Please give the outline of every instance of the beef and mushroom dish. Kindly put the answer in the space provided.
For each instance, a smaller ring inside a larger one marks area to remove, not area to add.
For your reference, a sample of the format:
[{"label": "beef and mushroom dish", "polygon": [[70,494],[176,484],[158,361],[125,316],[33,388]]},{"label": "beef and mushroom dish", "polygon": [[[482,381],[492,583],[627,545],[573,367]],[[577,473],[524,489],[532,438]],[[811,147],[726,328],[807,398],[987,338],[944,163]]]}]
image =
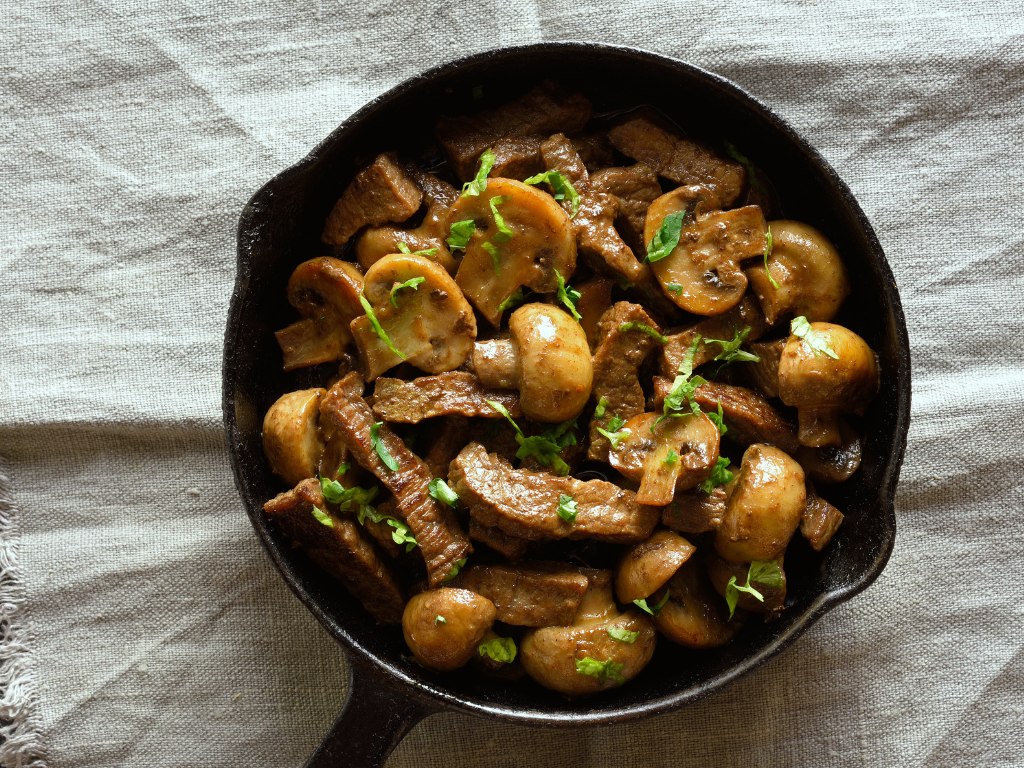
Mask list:
[{"label": "beef and mushroom dish", "polygon": [[409,156],[389,146],[357,172],[324,221],[321,253],[296,266],[285,292],[299,319],[277,333],[285,370],[310,369],[318,386],[282,394],[265,415],[263,437],[267,461],[287,489],[264,505],[275,528],[358,600],[386,631],[401,631],[416,662],[438,672],[465,666],[502,684],[528,676],[543,686],[573,698],[619,687],[643,671],[659,642],[706,650],[730,642],[750,622],[771,621],[787,608],[786,555],[792,545],[820,552],[841,529],[844,514],[823,497],[858,471],[861,455],[860,419],[878,389],[878,362],[864,338],[832,321],[852,290],[840,252],[823,231],[785,217],[768,178],[732,145],[696,142],[650,107],[595,117],[590,100],[547,81],[502,107],[436,121],[431,149]]}]

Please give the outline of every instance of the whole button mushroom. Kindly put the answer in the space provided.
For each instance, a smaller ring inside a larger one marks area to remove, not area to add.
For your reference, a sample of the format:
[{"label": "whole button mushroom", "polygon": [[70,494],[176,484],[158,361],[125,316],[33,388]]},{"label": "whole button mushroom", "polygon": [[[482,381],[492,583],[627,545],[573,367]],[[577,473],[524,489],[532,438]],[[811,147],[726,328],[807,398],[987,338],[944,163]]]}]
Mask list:
[{"label": "whole button mushroom", "polygon": [[828,321],[834,317],[843,301],[851,293],[846,268],[832,242],[816,228],[800,222],[788,220],[777,220],[769,223],[772,239],[772,248],[768,258],[767,272],[763,262],[748,267],[745,271],[769,324],[786,315],[805,316],[811,321]]},{"label": "whole button mushroom", "polygon": [[812,447],[837,446],[844,444],[839,422],[839,413],[861,411],[878,389],[878,372],[874,352],[859,335],[840,325],[821,322],[807,323],[803,317],[793,320],[791,334],[782,353],[779,366],[779,396],[784,403],[798,409],[798,440],[801,445]]},{"label": "whole button mushroom", "polygon": [[[754,613],[775,615],[782,610],[786,594],[786,576],[783,567],[783,554],[776,559],[782,579],[781,586],[768,585],[754,580],[753,586],[761,594],[763,601],[746,591],[738,591],[737,607]],[[737,563],[725,560],[712,551],[706,555],[709,578],[718,594],[725,598],[730,579],[734,577],[736,585],[740,587],[750,586],[748,579],[750,572],[750,563]]]},{"label": "whole button mushroom", "polygon": [[496,608],[490,600],[468,590],[452,588],[442,588],[416,594],[406,605],[402,619],[402,625],[405,641],[417,660],[426,667],[441,671],[450,671],[465,665],[477,651],[478,646],[493,625],[496,615]]},{"label": "whole button mushroom", "polygon": [[728,490],[729,496],[722,523],[715,533],[714,546],[720,557],[733,562],[749,563],[755,560],[774,560],[782,554],[799,525],[806,505],[805,474],[799,464],[779,448],[763,444],[754,444],[747,448],[742,459],[741,467]]},{"label": "whole button mushroom", "polygon": [[509,318],[509,337],[476,343],[473,351],[472,367],[484,387],[519,389],[521,412],[530,420],[542,422],[564,422],[578,415],[587,403],[593,385],[593,366],[587,338],[581,326],[566,313],[553,305],[534,303],[519,307]]},{"label": "whole button mushroom", "polygon": [[351,322],[351,329],[365,367],[366,380],[371,381],[390,368],[405,360],[429,374],[453,370],[464,363],[472,351],[477,329],[474,313],[454,280],[440,265],[421,256],[410,254],[393,254],[379,260],[366,272],[362,292],[371,310]]},{"label": "whole button mushroom", "polygon": [[319,404],[326,390],[321,388],[316,388],[287,393],[279,398],[266,413],[262,433],[264,450],[272,471],[289,486],[296,486],[304,479],[316,476],[319,462],[326,446],[319,428]]},{"label": "whole button mushroom", "polygon": [[623,556],[616,571],[615,590],[619,602],[628,605],[639,599],[645,599],[657,592],[694,553],[697,549],[683,537],[671,531],[662,530],[655,533],[646,541],[631,547]]},{"label": "whole button mushroom", "polygon": [[466,296],[495,328],[500,325],[504,302],[523,286],[540,293],[553,293],[559,288],[558,275],[567,282],[576,267],[576,238],[569,218],[552,196],[515,180],[493,177],[487,181],[485,189],[478,195],[463,194],[453,206],[448,218],[449,230],[454,226],[453,238],[459,234],[460,226],[473,226],[456,279]]}]

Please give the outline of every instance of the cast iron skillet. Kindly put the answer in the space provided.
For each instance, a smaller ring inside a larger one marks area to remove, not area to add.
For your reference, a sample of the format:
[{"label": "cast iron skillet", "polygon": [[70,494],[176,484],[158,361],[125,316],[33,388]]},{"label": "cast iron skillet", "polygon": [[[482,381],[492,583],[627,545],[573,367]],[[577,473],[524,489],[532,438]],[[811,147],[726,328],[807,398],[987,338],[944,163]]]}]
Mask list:
[{"label": "cast iron skillet", "polygon": [[[348,648],[353,680],[343,710],[307,765],[378,766],[418,720],[437,711],[453,710],[527,724],[565,726],[621,722],[671,710],[717,691],[779,653],[826,611],[864,589],[879,575],[888,560],[895,537],[894,495],[905,446],[911,400],[909,346],[898,290],[878,241],[852,193],[821,156],[774,112],[729,81],[681,61],[629,48],[574,42],[551,42],[486,52],[449,63],[407,80],[359,110],[299,163],[268,182],[243,209],[238,230],[238,266],[225,337],[223,410],[236,483],[257,534],[289,586],[329,632]],[[663,640],[647,670],[620,690],[571,702],[528,680],[509,685],[464,672],[433,674],[412,663],[399,630],[379,627],[359,604],[269,526],[261,505],[284,488],[271,476],[261,448],[262,415],[282,392],[319,384],[325,371],[313,369],[284,374],[273,332],[295,319],[284,295],[288,277],[298,262],[327,252],[318,240],[326,215],[359,166],[381,151],[398,148],[416,156],[439,114],[462,114],[506,102],[546,78],[556,78],[591,97],[597,114],[647,103],[655,105],[694,136],[719,144],[729,139],[766,172],[776,186],[786,216],[815,225],[833,238],[850,271],[853,293],[838,321],[858,331],[880,355],[881,391],[862,421],[866,437],[862,465],[853,479],[825,493],[847,516],[838,534],[823,554],[815,553],[798,537],[786,555],[790,592],[782,617],[767,625],[754,620],[732,643],[711,651],[689,651]],[[483,98],[473,99],[474,87],[483,85]]]}]

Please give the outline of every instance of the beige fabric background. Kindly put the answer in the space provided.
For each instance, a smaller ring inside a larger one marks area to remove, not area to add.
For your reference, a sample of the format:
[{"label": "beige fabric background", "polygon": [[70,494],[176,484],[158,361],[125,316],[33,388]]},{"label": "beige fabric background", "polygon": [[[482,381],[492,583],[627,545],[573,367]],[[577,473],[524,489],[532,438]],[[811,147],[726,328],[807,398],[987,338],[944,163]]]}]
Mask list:
[{"label": "beige fabric background", "polygon": [[819,149],[849,183],[878,232],[903,293],[914,357],[914,417],[898,500],[899,539],[887,570],[872,589],[831,613],[768,667],[694,707],[629,726],[546,732],[446,714],[422,722],[399,747],[388,766],[983,766],[1024,765],[1024,603],[1022,502],[1024,378],[1020,329],[1024,314],[1024,15],[1017,0],[908,2],[809,0],[711,2],[580,0],[433,3],[236,0],[152,3],[10,0],[0,7],[0,726],[4,766],[298,766],[312,750],[341,705],[347,683],[344,654],[284,587],[254,538],[231,481],[219,411],[222,330],[233,277],[235,221],[245,200],[268,178],[295,162],[361,104],[412,74],[463,54],[509,43],[576,37],[634,45],[690,60],[732,79],[779,111]]}]

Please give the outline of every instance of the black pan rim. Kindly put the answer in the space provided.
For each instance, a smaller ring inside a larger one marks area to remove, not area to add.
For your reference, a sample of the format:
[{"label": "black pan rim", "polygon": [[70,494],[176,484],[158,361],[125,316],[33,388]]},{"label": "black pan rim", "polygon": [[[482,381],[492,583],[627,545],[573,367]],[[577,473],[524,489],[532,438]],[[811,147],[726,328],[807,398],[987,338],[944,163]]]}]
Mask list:
[{"label": "black pan rim", "polygon": [[269,531],[258,523],[252,509],[245,506],[263,546],[293,592],[333,637],[396,684],[407,686],[409,698],[417,698],[429,710],[453,710],[539,726],[560,727],[628,721],[678,708],[718,691],[760,667],[791,644],[829,610],[866,589],[878,577],[889,560],[895,541],[895,490],[906,447],[911,401],[909,343],[904,314],[895,281],[876,235],[850,189],[817,150],[766,104],[725,78],[678,59],[628,46],[568,40],[495,48],[450,61],[409,78],[367,103],[345,120],[302,160],[273,177],[246,204],[239,219],[236,278],[230,302],[223,361],[222,409],[233,475],[241,497],[246,498],[237,449],[234,381],[231,372],[248,274],[249,258],[243,247],[243,235],[257,214],[261,202],[281,182],[303,173],[352,126],[369,118],[385,104],[425,82],[481,61],[516,57],[534,52],[602,50],[674,68],[723,90],[767,121],[797,146],[838,191],[844,205],[853,213],[869,244],[872,257],[885,282],[886,298],[893,311],[897,333],[897,418],[891,452],[885,470],[886,486],[879,491],[879,511],[887,517],[890,534],[874,561],[855,582],[824,593],[814,600],[783,634],[709,683],[690,687],[647,702],[597,712],[532,710],[508,708],[465,699],[439,685],[412,679],[405,671],[369,651],[317,603],[288,573],[271,543]]}]

